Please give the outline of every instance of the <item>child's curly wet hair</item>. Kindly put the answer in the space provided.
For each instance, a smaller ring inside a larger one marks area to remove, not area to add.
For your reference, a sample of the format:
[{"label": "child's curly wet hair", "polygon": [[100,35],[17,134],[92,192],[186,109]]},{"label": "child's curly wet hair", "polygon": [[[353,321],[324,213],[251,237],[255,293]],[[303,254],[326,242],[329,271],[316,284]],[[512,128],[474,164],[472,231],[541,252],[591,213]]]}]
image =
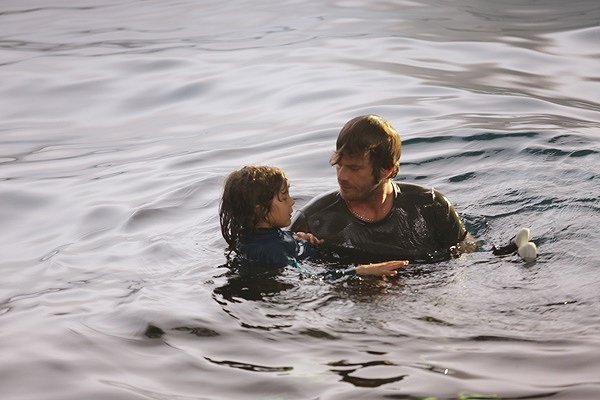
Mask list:
[{"label": "child's curly wet hair", "polygon": [[234,249],[243,236],[254,229],[259,222],[265,219],[271,210],[272,198],[279,194],[283,186],[287,184],[287,177],[280,168],[268,166],[246,166],[231,173],[227,178],[225,182],[219,210],[221,233],[228,244],[230,250]]}]

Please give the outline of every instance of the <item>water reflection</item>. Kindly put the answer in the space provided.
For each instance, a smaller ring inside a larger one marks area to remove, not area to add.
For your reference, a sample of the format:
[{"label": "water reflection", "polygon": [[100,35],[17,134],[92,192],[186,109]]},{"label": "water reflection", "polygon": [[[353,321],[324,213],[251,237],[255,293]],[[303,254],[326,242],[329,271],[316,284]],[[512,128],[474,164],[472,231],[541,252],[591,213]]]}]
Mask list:
[{"label": "water reflection", "polygon": [[294,367],[271,367],[251,364],[234,361],[227,360],[223,360],[219,361],[215,360],[205,357],[206,360],[216,365],[223,365],[232,368],[251,371],[256,372],[285,372],[292,371]]},{"label": "water reflection", "polygon": [[[389,361],[373,361],[362,363],[349,363],[344,361],[328,363],[329,366],[336,367],[330,371],[338,374],[342,377],[342,381],[349,383],[357,387],[361,387],[372,388],[381,386],[389,383],[398,382],[404,379],[408,374],[403,374],[385,378],[368,378],[360,376],[362,370],[370,367],[381,366],[395,366],[395,364]],[[377,374],[386,375],[384,371]]]},{"label": "water reflection", "polygon": [[273,296],[294,287],[292,283],[282,282],[280,276],[282,271],[276,270],[254,271],[246,271],[240,272],[241,266],[237,265],[233,266],[230,263],[216,267],[222,269],[226,267],[227,271],[224,275],[227,279],[225,284],[215,289],[214,293],[219,297],[214,299],[216,300],[220,298],[229,302],[238,302],[242,300],[259,301]]}]

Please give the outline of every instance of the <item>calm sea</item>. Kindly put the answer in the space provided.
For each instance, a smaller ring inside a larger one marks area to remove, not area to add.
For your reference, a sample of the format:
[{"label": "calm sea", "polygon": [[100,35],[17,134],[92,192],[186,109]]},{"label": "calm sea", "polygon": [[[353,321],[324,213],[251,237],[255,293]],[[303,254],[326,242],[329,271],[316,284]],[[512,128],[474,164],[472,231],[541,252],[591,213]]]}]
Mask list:
[{"label": "calm sea", "polygon": [[[195,1],[191,0],[1,0],[0,15],[0,397],[11,400],[148,399],[162,400],[215,399],[599,399],[600,390],[600,4],[597,0],[550,1],[480,0]],[[481,244],[480,251],[446,263],[414,265],[387,282],[375,279],[326,282],[289,271],[271,277],[241,278],[228,270],[216,212],[225,175],[244,164],[271,164],[286,169],[299,208],[316,194],[336,187],[335,172],[328,164],[338,130],[351,117],[372,112],[389,119],[402,135],[404,145],[399,180],[437,188],[448,196]],[[540,253],[536,262],[526,263],[514,256],[493,257],[490,246],[505,242],[523,226],[529,226]]]}]

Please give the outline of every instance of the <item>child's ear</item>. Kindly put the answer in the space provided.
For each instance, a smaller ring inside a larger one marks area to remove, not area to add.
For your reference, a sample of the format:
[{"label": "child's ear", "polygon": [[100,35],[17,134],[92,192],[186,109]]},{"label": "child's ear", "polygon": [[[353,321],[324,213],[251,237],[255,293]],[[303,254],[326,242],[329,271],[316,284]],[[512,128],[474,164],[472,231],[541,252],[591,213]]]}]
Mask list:
[{"label": "child's ear", "polygon": [[270,222],[269,221],[268,216],[266,212],[264,212],[264,207],[260,206],[259,204],[255,205],[255,210],[256,216],[262,216],[257,222],[256,226],[254,227],[267,227],[271,226]]},{"label": "child's ear", "polygon": [[269,210],[262,206],[258,204],[256,204],[255,207],[255,214],[258,215],[264,215],[268,214]]}]

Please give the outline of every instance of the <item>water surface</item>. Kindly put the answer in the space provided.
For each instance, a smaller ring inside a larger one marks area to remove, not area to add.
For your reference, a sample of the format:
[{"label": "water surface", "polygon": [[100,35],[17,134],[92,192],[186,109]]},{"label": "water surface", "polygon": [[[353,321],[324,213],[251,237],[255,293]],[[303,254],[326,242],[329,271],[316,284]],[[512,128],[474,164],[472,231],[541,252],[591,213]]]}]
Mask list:
[{"label": "water surface", "polygon": [[[468,0],[450,3],[427,0],[403,1],[125,1],[7,1],[0,5],[0,257],[3,279],[0,291],[1,360],[0,385],[5,399],[334,399],[511,398],[594,399],[600,397],[600,274],[600,198],[600,79],[599,74],[600,5],[595,1],[547,2]],[[224,176],[244,164],[272,164],[286,169],[299,208],[315,195],[336,186],[335,174],[328,162],[338,130],[351,117],[374,112],[390,120],[403,136],[403,152],[399,180],[437,187],[449,197],[481,244],[480,251],[449,262],[412,266],[390,282],[375,279],[325,282],[288,271],[272,277],[241,278],[228,270],[216,212]],[[541,256],[528,264],[513,256],[493,257],[488,249],[514,235],[521,226],[530,226]]]}]

